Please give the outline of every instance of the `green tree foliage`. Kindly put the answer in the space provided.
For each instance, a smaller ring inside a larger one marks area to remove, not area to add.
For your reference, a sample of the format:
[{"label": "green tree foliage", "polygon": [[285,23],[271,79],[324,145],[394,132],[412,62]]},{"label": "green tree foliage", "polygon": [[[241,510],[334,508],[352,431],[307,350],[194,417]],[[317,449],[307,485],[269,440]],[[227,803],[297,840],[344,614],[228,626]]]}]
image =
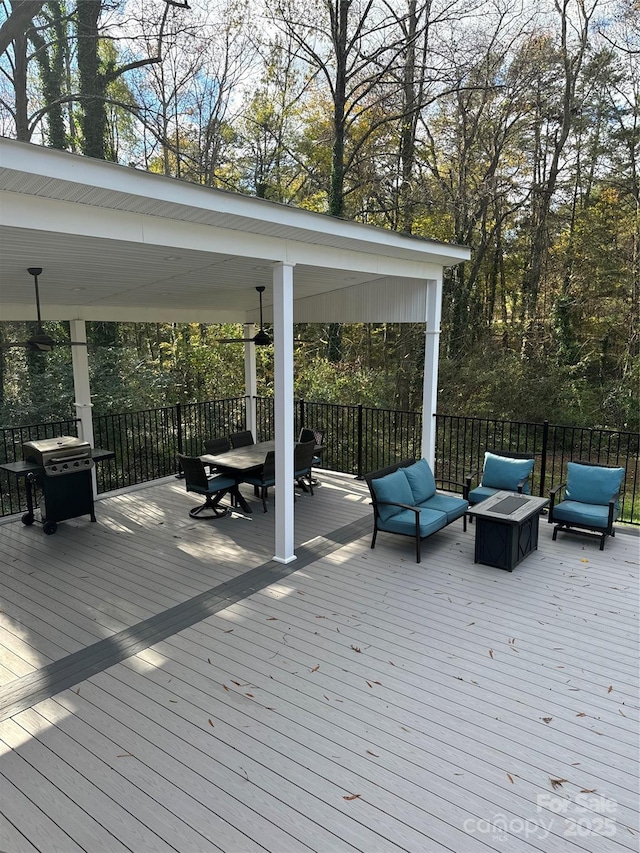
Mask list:
[{"label": "green tree foliage", "polygon": [[[453,412],[638,428],[640,253],[640,81],[636,0],[547,0],[521,6],[452,0],[407,0],[391,6],[381,0],[360,4],[353,0],[283,0],[266,8],[240,0],[184,5],[176,0],[116,0],[112,3],[51,0],[43,4],[0,0],[0,34],[10,34],[0,57],[0,120],[6,134],[138,165],[209,186],[229,189],[471,247],[472,261],[446,272],[444,286],[439,409]],[[90,359],[97,408],[106,410],[242,393],[242,346],[217,346],[215,326],[92,326]],[[425,330],[419,326],[333,324],[300,328],[304,344],[296,348],[296,393],[302,397],[415,409],[421,406]],[[13,413],[70,407],[69,350],[61,349],[33,364],[22,351],[0,350],[0,406]],[[258,349],[260,393],[272,393],[272,350]],[[55,380],[50,399],[39,403],[35,391],[42,369]],[[17,333],[16,324],[1,324],[5,341]]]}]

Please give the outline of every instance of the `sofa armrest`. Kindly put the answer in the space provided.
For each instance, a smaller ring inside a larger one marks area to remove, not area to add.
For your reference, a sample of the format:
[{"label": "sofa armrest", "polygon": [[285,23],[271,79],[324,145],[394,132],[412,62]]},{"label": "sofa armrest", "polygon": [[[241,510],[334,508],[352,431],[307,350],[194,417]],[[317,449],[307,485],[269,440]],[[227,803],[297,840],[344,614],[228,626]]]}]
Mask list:
[{"label": "sofa armrest", "polygon": [[383,501],[375,500],[371,502],[375,509],[377,510],[377,507],[381,505],[392,506],[396,506],[405,509],[414,511],[417,515],[420,511],[420,508],[412,505],[410,505],[388,501]]},{"label": "sofa armrest", "polygon": [[471,489],[471,483],[474,478],[478,479],[481,472],[479,469],[474,472],[468,474],[464,476],[463,491],[463,497],[468,500],[468,496]]}]

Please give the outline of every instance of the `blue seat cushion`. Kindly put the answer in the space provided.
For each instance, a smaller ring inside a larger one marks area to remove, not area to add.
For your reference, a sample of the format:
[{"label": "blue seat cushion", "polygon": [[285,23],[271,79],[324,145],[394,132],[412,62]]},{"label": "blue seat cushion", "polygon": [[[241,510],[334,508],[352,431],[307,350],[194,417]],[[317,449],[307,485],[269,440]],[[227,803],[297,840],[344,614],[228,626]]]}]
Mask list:
[{"label": "blue seat cushion", "polygon": [[275,479],[270,479],[264,480],[260,477],[243,477],[243,482],[256,486],[261,487],[266,486],[264,487],[275,486]]},{"label": "blue seat cushion", "polygon": [[[414,505],[413,494],[403,468],[398,470],[383,477],[377,478],[371,481],[372,488],[376,496],[377,501],[387,501],[409,505]],[[402,511],[400,507],[378,504],[378,511],[379,517],[383,522]]]},{"label": "blue seat cushion", "polygon": [[469,506],[469,502],[461,498],[440,493],[437,493],[426,501],[419,504],[419,507],[446,513],[447,518],[447,522],[450,523],[464,515]]},{"label": "blue seat cushion", "polygon": [[[378,529],[388,532],[415,536],[415,513],[410,510],[401,510],[397,513],[384,521],[378,521]],[[441,529],[447,525],[447,517],[446,513],[428,509],[421,509],[419,519],[420,538],[424,538]]]},{"label": "blue seat cushion", "polygon": [[[571,524],[590,526],[595,526],[606,529],[608,525],[608,506],[585,503],[568,500],[563,500],[553,508],[553,521],[564,522]],[[619,512],[614,511],[614,522]]]},{"label": "blue seat cushion", "polygon": [[607,505],[610,501],[618,498],[625,472],[625,468],[609,468],[586,465],[570,462],[567,466],[567,483],[564,497],[568,501],[575,501],[586,504],[601,505]]},{"label": "blue seat cushion", "polygon": [[434,495],[436,491],[436,486],[434,476],[427,460],[423,458],[415,463],[402,469],[409,483],[413,497],[412,503],[419,504],[425,501]]},{"label": "blue seat cushion", "polygon": [[469,492],[468,499],[470,504],[476,504],[495,494],[499,489],[491,488],[484,486],[479,486]]},{"label": "blue seat cushion", "polygon": [[208,491],[214,493],[223,490],[231,489],[236,483],[235,479],[222,474],[209,478],[208,485]]},{"label": "blue seat cushion", "polygon": [[[535,459],[515,459],[486,452],[481,485],[499,490],[516,491],[520,482],[529,478],[533,470]],[[529,483],[524,483],[523,492],[529,494]]]}]

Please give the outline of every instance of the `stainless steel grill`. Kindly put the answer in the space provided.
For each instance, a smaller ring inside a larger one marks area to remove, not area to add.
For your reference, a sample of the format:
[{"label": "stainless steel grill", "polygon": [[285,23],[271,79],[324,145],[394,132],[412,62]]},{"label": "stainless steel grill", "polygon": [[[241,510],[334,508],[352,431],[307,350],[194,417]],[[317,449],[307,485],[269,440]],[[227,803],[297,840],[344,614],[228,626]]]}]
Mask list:
[{"label": "stainless steel grill", "polygon": [[72,436],[63,436],[56,438],[31,441],[22,444],[23,460],[41,466],[45,475],[51,477],[65,475],[89,469],[94,466],[91,448],[88,442]]}]

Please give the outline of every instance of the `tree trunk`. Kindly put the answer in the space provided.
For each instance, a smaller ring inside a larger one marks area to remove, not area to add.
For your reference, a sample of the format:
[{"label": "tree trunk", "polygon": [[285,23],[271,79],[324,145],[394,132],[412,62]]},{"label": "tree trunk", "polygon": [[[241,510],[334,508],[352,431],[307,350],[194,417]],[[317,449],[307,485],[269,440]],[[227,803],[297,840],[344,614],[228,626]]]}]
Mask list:
[{"label": "tree trunk", "polygon": [[78,65],[80,80],[80,98],[82,110],[81,125],[83,140],[83,153],[87,156],[105,160],[105,142],[107,123],[105,104],[106,80],[100,69],[98,22],[101,10],[101,0],[83,0],[78,3],[76,12],[78,43]]}]

